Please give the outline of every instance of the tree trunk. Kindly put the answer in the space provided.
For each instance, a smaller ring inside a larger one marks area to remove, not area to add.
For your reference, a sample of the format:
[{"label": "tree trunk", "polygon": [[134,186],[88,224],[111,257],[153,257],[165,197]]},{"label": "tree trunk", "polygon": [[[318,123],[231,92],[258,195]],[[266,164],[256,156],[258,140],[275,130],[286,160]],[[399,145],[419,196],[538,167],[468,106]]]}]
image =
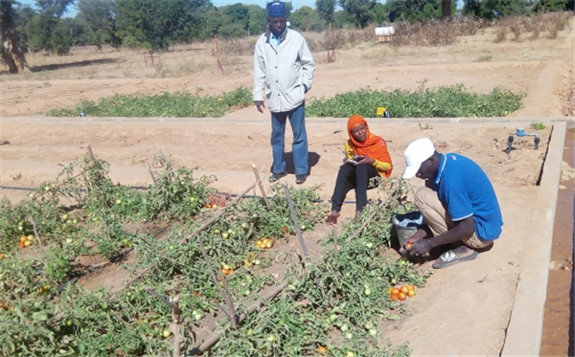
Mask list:
[{"label": "tree trunk", "polygon": [[4,61],[8,66],[9,67],[9,71],[12,75],[18,73],[18,68],[10,52],[6,49],[5,48],[2,52],[2,57]]},{"label": "tree trunk", "polygon": [[442,17],[443,19],[447,19],[451,18],[451,4],[452,0],[442,0]]},{"label": "tree trunk", "polygon": [[9,72],[13,74],[19,73],[19,69],[25,71],[30,71],[29,66],[25,57],[25,56],[19,48],[18,43],[16,37],[12,31],[8,30],[2,33],[2,37],[4,49],[2,52],[2,56],[5,62],[9,67]]}]

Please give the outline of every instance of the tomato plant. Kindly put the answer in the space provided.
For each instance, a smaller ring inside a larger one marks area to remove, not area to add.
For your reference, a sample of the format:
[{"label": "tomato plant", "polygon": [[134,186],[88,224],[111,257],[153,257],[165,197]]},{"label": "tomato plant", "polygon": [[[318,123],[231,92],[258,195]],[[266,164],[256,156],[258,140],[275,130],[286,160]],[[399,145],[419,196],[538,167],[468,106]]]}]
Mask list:
[{"label": "tomato plant", "polygon": [[[252,197],[204,208],[214,198],[209,178],[193,179],[191,170],[174,168],[163,158],[156,163],[155,185],[136,189],[113,184],[107,174],[108,164],[87,156],[80,164],[80,173],[75,165],[68,166],[58,179],[43,185],[18,206],[0,201],[5,210],[0,215],[0,237],[2,256],[0,264],[0,325],[12,324],[0,338],[1,353],[9,355],[168,355],[172,348],[171,309],[166,302],[177,296],[183,332],[201,326],[203,320],[220,314],[231,299],[236,314],[244,311],[246,302],[278,281],[267,269],[273,264],[287,264],[289,284],[283,294],[233,328],[228,320],[218,321],[224,337],[213,349],[216,355],[299,356],[323,352],[327,355],[342,356],[349,354],[377,356],[405,354],[402,346],[395,352],[377,347],[377,320],[402,307],[384,292],[398,281],[408,287],[407,296],[426,279],[416,272],[412,263],[386,258],[381,253],[391,242],[391,213],[407,209],[403,199],[405,187],[391,179],[381,189],[389,190],[391,198],[383,207],[368,205],[365,216],[374,213],[373,222],[357,234],[351,235],[361,222],[353,222],[341,235],[325,237],[325,245],[337,244],[339,249],[329,249],[305,272],[300,264],[279,259],[280,249],[270,249],[280,240],[294,239],[295,227],[284,188],[276,184],[270,190],[273,194],[268,206],[262,198]],[[116,286],[114,292],[101,289],[89,291],[74,282],[79,276],[90,273],[93,267],[78,265],[78,258],[83,255],[99,255],[109,261],[122,263],[132,251],[137,258],[129,266],[135,276],[126,286]],[[288,189],[302,231],[312,230],[324,218],[327,204],[319,202],[314,188]],[[194,346],[188,340],[183,352],[188,354]],[[29,240],[27,251],[18,248],[21,236],[24,247]],[[32,252],[25,260],[19,254]]]}]

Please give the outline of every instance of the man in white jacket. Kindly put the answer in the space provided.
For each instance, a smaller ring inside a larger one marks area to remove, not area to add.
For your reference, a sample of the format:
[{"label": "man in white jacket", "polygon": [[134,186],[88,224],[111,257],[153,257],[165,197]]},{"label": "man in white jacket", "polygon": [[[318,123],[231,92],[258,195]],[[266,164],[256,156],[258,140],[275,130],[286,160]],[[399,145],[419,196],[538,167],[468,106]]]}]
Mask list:
[{"label": "man in white jacket", "polygon": [[305,95],[311,88],[314,75],[315,65],[312,54],[303,36],[297,32],[287,28],[286,21],[285,3],[280,1],[274,1],[267,4],[268,24],[266,30],[257,40],[254,53],[254,79],[253,100],[259,112],[263,113],[265,108],[264,99],[267,99],[268,107],[271,113],[272,131],[270,140],[273,154],[272,175],[268,180],[273,183],[286,175],[286,164],[284,156],[284,148],[286,120],[289,119],[293,134],[292,151],[297,185],[304,183],[309,173],[308,150],[308,143],[305,122]]}]

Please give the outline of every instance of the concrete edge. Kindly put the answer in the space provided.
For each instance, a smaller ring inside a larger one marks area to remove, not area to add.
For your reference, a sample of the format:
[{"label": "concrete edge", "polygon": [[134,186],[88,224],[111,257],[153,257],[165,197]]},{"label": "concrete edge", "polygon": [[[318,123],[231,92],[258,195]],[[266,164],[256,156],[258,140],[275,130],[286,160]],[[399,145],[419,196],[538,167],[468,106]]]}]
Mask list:
[{"label": "concrete edge", "polygon": [[565,122],[558,122],[553,124],[553,129],[544,164],[540,185],[540,189],[535,199],[536,203],[533,213],[529,231],[531,234],[525,238],[525,253],[522,270],[520,274],[511,315],[501,356],[538,356],[540,352],[543,327],[543,322],[552,245],[553,231],[556,210],[557,196],[560,180],[564,144],[567,126]]},{"label": "concrete edge", "polygon": [[[488,117],[466,118],[388,118],[376,117],[372,118],[366,117],[370,124],[468,124],[476,125],[479,124],[487,125],[504,126],[520,124],[527,125],[524,129],[529,129],[530,123],[543,123],[549,125],[556,123],[565,122],[570,126],[575,125],[575,117],[551,117],[547,118],[535,117]],[[65,123],[69,122],[80,123],[117,122],[188,122],[192,120],[196,122],[241,122],[252,123],[260,121],[265,124],[269,124],[269,116],[263,116],[256,118],[248,114],[243,116],[231,118],[227,116],[216,118],[202,118],[184,117],[180,118],[168,117],[146,117],[142,118],[116,117],[59,117],[37,116],[12,116],[0,117],[0,121],[11,122],[17,122],[23,120],[27,122],[58,122]],[[318,122],[325,123],[346,123],[349,118],[321,117],[306,117],[306,123],[313,123]]]}]

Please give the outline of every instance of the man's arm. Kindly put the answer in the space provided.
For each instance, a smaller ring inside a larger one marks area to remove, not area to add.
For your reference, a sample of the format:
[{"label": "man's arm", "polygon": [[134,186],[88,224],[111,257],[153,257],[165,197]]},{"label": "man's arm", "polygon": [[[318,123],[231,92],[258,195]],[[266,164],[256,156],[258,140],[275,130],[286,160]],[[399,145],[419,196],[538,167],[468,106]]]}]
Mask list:
[{"label": "man's arm", "polygon": [[253,72],[254,84],[252,95],[253,95],[253,100],[257,107],[258,107],[258,111],[263,112],[264,104],[263,106],[264,97],[265,75],[265,63],[263,49],[261,45],[259,39],[255,46],[254,55],[254,68]]},{"label": "man's arm", "polygon": [[310,50],[304,38],[300,52],[300,63],[302,67],[302,83],[305,87],[306,92],[310,90],[312,86],[314,77],[315,65],[311,51]]},{"label": "man's arm", "polygon": [[455,226],[442,235],[425,239],[421,239],[415,242],[408,250],[412,253],[423,255],[427,253],[432,249],[436,247],[459,241],[474,234],[475,230],[475,226],[473,216],[470,216],[462,220],[454,222]]}]

